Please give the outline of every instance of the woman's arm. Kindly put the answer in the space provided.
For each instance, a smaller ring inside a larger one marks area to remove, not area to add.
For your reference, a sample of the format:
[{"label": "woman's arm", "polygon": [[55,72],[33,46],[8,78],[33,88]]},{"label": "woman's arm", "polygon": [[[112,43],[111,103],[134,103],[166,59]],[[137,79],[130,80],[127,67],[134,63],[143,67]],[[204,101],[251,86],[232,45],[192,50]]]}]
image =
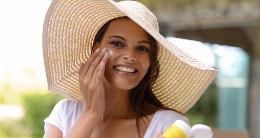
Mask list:
[{"label": "woman's arm", "polygon": [[56,127],[54,125],[48,124],[47,128],[46,129],[44,134],[44,138],[62,138],[63,136],[61,131]]},{"label": "woman's arm", "polygon": [[97,115],[92,114],[88,113],[82,113],[78,119],[68,133],[69,134],[65,137],[68,138],[90,138],[90,137],[99,121],[100,120]]},{"label": "woman's arm", "polygon": [[[104,89],[103,84],[105,65],[109,57],[109,55],[106,49],[101,50],[96,50],[92,55],[89,60],[85,63],[81,64],[79,74],[79,80],[81,88],[81,90],[84,96],[84,103],[85,105],[83,110],[84,110],[70,129],[67,134],[63,134],[63,131],[53,125],[48,125],[46,129],[45,130],[44,138],[63,138],[61,137],[71,138],[80,137],[89,138],[93,132],[95,128],[100,122],[103,116],[105,108],[105,93]],[[65,121],[69,121],[67,120],[62,120],[67,118],[61,118],[61,120]],[[54,118],[59,120],[59,117]]]},{"label": "woman's arm", "polygon": [[95,128],[100,122],[103,116],[105,109],[105,92],[103,84],[104,77],[105,65],[109,57],[109,54],[106,48],[101,50],[97,49],[86,63],[81,64],[79,72],[79,79],[81,90],[84,96],[85,104],[85,110],[80,116],[68,133],[69,134],[65,137],[68,138],[75,138],[80,137],[89,138],[92,134]]}]

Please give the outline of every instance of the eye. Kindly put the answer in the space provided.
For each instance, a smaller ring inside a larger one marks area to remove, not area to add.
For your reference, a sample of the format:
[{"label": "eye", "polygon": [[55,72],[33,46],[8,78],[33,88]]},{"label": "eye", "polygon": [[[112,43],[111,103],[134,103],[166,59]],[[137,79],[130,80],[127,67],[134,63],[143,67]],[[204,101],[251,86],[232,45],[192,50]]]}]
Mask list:
[{"label": "eye", "polygon": [[150,48],[149,48],[145,46],[139,46],[135,48],[137,49],[136,50],[143,53],[149,53],[150,52]]},{"label": "eye", "polygon": [[116,47],[121,48],[119,47],[124,47],[124,43],[123,43],[120,41],[111,41],[110,44]]}]

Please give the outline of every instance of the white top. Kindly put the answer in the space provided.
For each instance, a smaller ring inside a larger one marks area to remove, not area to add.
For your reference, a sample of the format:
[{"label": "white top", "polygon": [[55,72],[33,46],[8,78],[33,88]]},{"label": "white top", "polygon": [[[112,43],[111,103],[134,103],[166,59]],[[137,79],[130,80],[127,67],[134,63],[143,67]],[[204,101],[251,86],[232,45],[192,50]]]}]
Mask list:
[{"label": "white top", "polygon": [[[71,100],[69,100],[65,99],[58,102],[53,109],[50,115],[44,120],[45,124],[44,128],[48,127],[49,124],[53,125],[60,129],[65,137],[66,135],[83,110],[83,106],[82,102]],[[176,112],[169,110],[158,110],[154,115],[150,124],[145,133],[144,138],[155,138],[158,133],[162,133],[163,132],[177,120],[182,120],[188,123],[188,119],[184,116]]]}]

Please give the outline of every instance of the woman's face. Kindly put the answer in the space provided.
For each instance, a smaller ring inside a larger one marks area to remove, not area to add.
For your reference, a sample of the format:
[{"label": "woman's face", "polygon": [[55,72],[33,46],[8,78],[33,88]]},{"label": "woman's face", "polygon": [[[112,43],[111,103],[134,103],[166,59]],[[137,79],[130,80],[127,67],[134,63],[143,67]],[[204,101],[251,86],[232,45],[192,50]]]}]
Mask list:
[{"label": "woman's face", "polygon": [[100,43],[96,43],[99,48],[106,48],[110,50],[112,54],[107,63],[105,73],[106,82],[113,87],[124,90],[129,90],[137,86],[143,78],[147,72],[149,68],[150,64],[150,54],[151,46],[148,35],[144,30],[135,23],[129,19],[125,18],[120,18],[114,20],[111,22]]}]

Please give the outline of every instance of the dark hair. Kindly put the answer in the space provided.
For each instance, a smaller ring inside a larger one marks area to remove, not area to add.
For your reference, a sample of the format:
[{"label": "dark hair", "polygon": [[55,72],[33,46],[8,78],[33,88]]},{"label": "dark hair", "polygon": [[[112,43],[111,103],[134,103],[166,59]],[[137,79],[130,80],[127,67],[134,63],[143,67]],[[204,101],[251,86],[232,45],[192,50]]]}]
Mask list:
[{"label": "dark hair", "polygon": [[[150,60],[150,66],[147,73],[138,85],[134,88],[131,91],[129,99],[131,105],[135,112],[136,116],[136,123],[138,130],[139,138],[140,136],[140,129],[139,124],[140,118],[154,113],[159,109],[166,109],[166,108],[157,98],[154,94],[152,90],[152,86],[156,80],[158,76],[159,70],[159,63],[157,58],[158,52],[158,48],[156,40],[151,36],[147,33],[151,45]],[[94,39],[94,43],[96,42],[100,42],[102,39],[108,27],[112,20],[111,20],[105,24],[97,33]],[[118,17],[121,18],[129,18],[127,17]]]}]

